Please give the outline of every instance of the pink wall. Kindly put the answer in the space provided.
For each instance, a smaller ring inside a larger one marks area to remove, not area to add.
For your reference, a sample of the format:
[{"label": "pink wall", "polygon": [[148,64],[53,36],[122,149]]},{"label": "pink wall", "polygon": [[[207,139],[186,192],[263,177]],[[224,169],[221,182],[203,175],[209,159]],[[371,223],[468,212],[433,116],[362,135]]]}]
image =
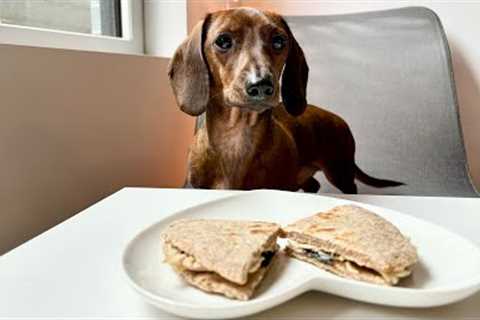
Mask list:
[{"label": "pink wall", "polygon": [[[193,134],[194,119],[177,110],[168,82],[166,73],[167,59],[119,54],[111,54],[6,45],[0,45],[0,215],[0,254],[62,221],[102,198],[125,186],[179,187],[183,183],[187,150]],[[131,212],[136,215],[142,212]]]}]

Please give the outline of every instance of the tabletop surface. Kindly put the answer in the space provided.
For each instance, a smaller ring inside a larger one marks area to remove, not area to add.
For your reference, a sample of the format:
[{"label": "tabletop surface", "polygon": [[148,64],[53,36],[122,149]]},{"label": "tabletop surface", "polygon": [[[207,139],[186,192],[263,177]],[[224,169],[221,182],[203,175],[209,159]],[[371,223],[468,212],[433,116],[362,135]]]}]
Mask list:
[{"label": "tabletop surface", "polygon": [[[0,257],[0,317],[5,319],[26,318],[165,319],[177,318],[145,303],[127,284],[121,266],[121,257],[124,247],[137,233],[166,215],[187,207],[234,194],[239,191],[226,191],[170,189],[125,188],[15,249]],[[449,318],[453,319],[480,318],[480,293],[453,305],[427,309],[411,309],[386,307],[357,302],[318,292],[309,292],[273,309],[251,316],[257,319],[296,319],[423,318]],[[342,198],[390,208],[436,223],[464,236],[480,246],[480,199],[470,198],[450,198],[354,195],[334,195]]]}]

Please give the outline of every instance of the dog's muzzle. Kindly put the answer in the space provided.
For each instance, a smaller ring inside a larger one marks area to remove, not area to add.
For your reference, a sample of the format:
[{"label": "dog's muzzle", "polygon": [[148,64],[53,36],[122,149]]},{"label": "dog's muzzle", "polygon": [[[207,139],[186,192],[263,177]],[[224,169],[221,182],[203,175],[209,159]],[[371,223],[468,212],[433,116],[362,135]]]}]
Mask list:
[{"label": "dog's muzzle", "polygon": [[269,76],[264,78],[258,81],[254,82],[247,81],[245,88],[246,93],[249,99],[253,102],[262,102],[270,98],[274,95],[275,90],[273,82]]}]

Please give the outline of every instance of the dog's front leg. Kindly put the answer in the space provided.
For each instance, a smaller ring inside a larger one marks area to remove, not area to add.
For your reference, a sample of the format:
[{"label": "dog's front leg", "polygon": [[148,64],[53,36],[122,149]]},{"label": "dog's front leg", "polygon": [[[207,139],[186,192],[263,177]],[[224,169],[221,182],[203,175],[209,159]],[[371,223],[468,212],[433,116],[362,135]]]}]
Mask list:
[{"label": "dog's front leg", "polygon": [[182,188],[189,189],[193,189],[194,187],[189,180],[190,179],[185,179],[185,181]]}]

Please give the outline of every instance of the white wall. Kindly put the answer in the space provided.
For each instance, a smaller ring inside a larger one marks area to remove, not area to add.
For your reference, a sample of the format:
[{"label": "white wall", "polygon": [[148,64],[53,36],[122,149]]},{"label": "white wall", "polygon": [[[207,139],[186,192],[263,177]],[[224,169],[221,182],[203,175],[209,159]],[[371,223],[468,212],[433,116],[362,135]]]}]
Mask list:
[{"label": "white wall", "polygon": [[146,54],[163,57],[172,57],[174,52],[178,46],[184,39],[187,35],[187,0],[147,0],[144,4],[145,45],[145,50]]},{"label": "white wall", "polygon": [[[262,8],[270,7],[276,9],[283,14],[312,15],[318,14],[323,15],[349,13],[379,10],[410,6],[423,6],[431,9],[437,13],[441,20],[447,35],[451,50],[455,77],[460,107],[460,113],[466,147],[472,176],[476,186],[480,191],[480,1],[404,1],[396,0],[354,1],[350,0],[342,1],[299,0],[295,1],[252,1],[256,4],[262,4]],[[241,3],[247,6],[249,1],[245,1]]]}]

